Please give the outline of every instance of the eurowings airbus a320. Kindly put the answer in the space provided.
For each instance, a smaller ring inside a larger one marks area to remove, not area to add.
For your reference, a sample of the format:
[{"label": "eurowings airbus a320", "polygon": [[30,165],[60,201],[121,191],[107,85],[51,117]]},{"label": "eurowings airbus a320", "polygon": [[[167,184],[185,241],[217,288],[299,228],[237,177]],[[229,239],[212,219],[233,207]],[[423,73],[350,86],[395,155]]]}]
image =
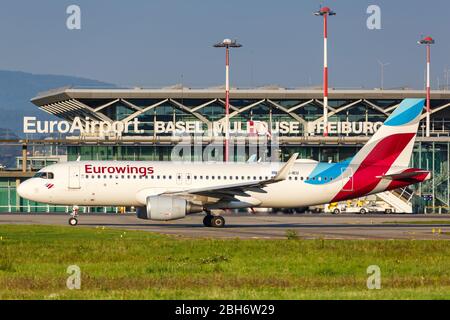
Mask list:
[{"label": "eurowings airbus a320", "polygon": [[[38,202],[59,205],[82,206],[136,206],[138,218],[162,221],[180,219],[189,214],[205,212],[204,225],[210,227],[223,227],[225,223],[224,217],[211,214],[211,210],[218,209],[253,208],[287,208],[304,207],[341,201],[395,189],[422,182],[431,178],[429,171],[409,167],[410,160],[424,103],[424,99],[404,99],[368,142],[354,157],[338,163],[320,163],[310,160],[297,160],[298,154],[294,154],[286,163],[195,163],[99,161],[81,161],[55,164],[40,170],[36,175],[19,186],[18,192],[21,197]],[[77,209],[68,222],[72,225],[77,225]]]}]

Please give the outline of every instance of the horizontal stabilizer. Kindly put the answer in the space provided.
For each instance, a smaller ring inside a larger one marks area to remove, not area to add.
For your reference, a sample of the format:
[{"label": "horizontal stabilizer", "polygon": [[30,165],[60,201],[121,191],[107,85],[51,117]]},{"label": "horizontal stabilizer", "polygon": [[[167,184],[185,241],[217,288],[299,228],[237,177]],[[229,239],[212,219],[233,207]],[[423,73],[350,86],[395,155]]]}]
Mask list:
[{"label": "horizontal stabilizer", "polygon": [[428,174],[431,172],[424,170],[418,170],[420,171],[415,171],[396,173],[388,175],[378,176],[376,177],[378,178],[390,180],[397,180],[410,179],[424,174]]}]

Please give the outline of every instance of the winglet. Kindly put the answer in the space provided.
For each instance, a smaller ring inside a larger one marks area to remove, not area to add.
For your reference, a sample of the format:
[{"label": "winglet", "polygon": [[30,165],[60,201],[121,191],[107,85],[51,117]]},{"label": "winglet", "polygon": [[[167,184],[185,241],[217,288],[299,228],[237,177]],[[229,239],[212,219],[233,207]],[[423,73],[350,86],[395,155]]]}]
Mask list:
[{"label": "winglet", "polygon": [[273,181],[277,182],[280,181],[285,180],[288,176],[291,169],[297,159],[297,158],[299,154],[297,153],[296,153],[291,156],[291,157],[286,163],[278,172],[278,173],[273,179]]}]

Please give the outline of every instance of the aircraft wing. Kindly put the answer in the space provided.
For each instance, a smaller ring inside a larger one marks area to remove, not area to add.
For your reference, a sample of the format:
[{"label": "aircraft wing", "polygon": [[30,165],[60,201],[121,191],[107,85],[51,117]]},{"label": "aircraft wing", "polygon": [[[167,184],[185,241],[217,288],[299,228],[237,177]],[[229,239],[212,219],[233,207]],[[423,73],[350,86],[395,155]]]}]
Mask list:
[{"label": "aircraft wing", "polygon": [[291,157],[278,172],[276,176],[270,179],[231,184],[212,186],[201,188],[196,188],[179,191],[165,192],[166,195],[200,195],[221,198],[239,196],[249,196],[246,192],[248,191],[266,193],[262,188],[270,184],[279,182],[285,180],[287,177],[298,156],[298,153],[294,153]]}]

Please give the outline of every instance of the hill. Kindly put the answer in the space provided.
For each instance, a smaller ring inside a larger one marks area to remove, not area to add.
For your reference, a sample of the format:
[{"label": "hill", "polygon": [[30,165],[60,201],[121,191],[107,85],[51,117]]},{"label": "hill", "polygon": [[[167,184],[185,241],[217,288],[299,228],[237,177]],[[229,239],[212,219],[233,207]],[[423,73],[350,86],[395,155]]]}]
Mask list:
[{"label": "hill", "polygon": [[19,136],[23,136],[23,116],[35,116],[41,119],[46,120],[55,119],[52,116],[40,110],[30,102],[31,98],[35,97],[38,93],[52,89],[69,86],[78,87],[91,87],[95,88],[104,87],[115,87],[114,85],[94,80],[70,76],[52,75],[33,74],[24,72],[12,71],[4,71],[0,70],[0,113],[2,116],[0,119],[0,128],[5,129],[9,129]]}]

